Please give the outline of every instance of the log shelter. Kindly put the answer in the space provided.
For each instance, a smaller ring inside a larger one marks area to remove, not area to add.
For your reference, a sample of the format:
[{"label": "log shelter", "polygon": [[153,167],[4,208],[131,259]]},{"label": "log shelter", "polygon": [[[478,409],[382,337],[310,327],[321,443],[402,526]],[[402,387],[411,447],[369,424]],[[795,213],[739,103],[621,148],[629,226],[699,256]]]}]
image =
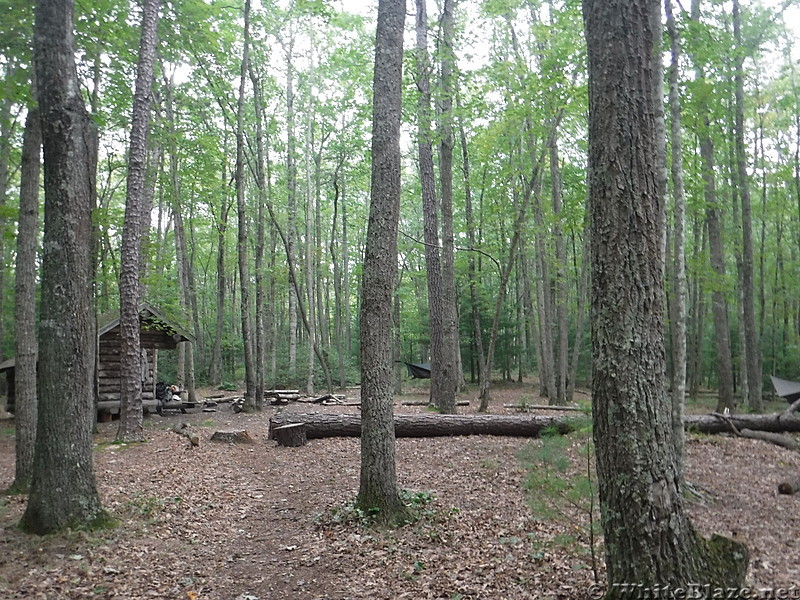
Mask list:
[{"label": "log shelter", "polygon": [[[157,404],[155,396],[155,386],[158,379],[158,350],[175,350],[179,343],[195,343],[195,337],[165,315],[159,309],[144,303],[140,310],[140,340],[142,351],[142,374],[143,387],[142,398],[145,408],[154,408]],[[111,311],[98,317],[98,339],[95,382],[96,388],[95,395],[98,413],[114,414],[119,412],[120,396],[120,326],[119,311]],[[15,359],[11,358],[0,364],[0,374],[5,372],[8,385],[7,410],[13,413],[15,396],[14,385]]]}]

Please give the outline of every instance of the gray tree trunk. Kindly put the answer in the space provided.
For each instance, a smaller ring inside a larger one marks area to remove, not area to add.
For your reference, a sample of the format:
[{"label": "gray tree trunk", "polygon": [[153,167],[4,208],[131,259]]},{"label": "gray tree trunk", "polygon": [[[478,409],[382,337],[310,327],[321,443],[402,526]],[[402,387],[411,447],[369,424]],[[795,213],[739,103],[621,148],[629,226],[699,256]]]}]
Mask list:
[{"label": "gray tree trunk", "polygon": [[451,412],[455,411],[455,387],[452,382],[453,359],[448,347],[445,332],[445,296],[439,240],[439,213],[435,179],[431,122],[430,64],[427,41],[427,12],[424,0],[416,0],[416,70],[415,77],[418,90],[418,152],[420,181],[422,192],[426,274],[428,287],[429,325],[431,371],[430,402],[442,411]]},{"label": "gray tree trunk", "polygon": [[743,331],[747,349],[746,364],[748,387],[749,409],[758,413],[763,410],[762,387],[762,368],[761,351],[755,315],[754,253],[752,227],[752,213],[750,188],[747,170],[747,156],[744,139],[744,92],[743,47],[741,31],[740,0],[733,0],[733,26],[737,49],[734,53],[735,61],[735,141],[737,182],[741,200],[742,238],[742,292],[744,320]]},{"label": "gray tree trunk", "polygon": [[[290,31],[290,37],[286,51],[287,79],[286,99],[287,107],[287,182],[288,220],[286,228],[286,249],[288,262],[293,266],[296,262],[296,237],[297,209],[296,189],[297,181],[297,170],[295,154],[295,134],[294,119],[295,115],[294,102],[294,75],[293,60],[294,32]],[[288,304],[289,316],[289,374],[293,380],[296,376],[296,370],[298,335],[298,310],[297,305],[299,298],[295,287],[289,290],[289,300]]]},{"label": "gray tree trunk", "polygon": [[463,375],[460,365],[460,349],[456,291],[453,209],[453,99],[454,92],[453,75],[455,60],[453,45],[455,35],[454,28],[454,12],[455,0],[444,0],[441,18],[441,31],[439,51],[440,57],[440,85],[441,89],[439,109],[440,124],[439,128],[441,141],[439,154],[441,202],[441,225],[442,247],[441,261],[442,275],[442,315],[444,363],[441,372],[445,394],[439,400],[438,407],[442,413],[456,413],[456,395],[463,382]]},{"label": "gray tree trunk", "polygon": [[119,285],[120,305],[120,416],[117,440],[127,442],[139,442],[144,440],[142,393],[142,361],[139,318],[140,278],[142,266],[141,246],[144,223],[143,213],[146,203],[147,148],[157,36],[160,0],[146,0],[143,5],[143,12],[136,85],[133,104],[126,190],[126,204],[122,238]]},{"label": "gray tree trunk", "polygon": [[557,335],[555,340],[555,397],[550,401],[558,406],[566,404],[567,380],[567,375],[569,364],[569,306],[567,272],[567,256],[561,224],[563,205],[563,191],[557,137],[554,136],[553,142],[550,146],[550,166],[554,220],[553,233],[555,249],[555,270],[554,303]]},{"label": "gray tree trunk", "polygon": [[[725,260],[720,213],[716,190],[714,147],[710,131],[710,121],[707,107],[701,104],[700,109],[701,119],[704,124],[699,134],[701,161],[703,171],[705,206],[712,268],[716,274],[718,281],[712,294],[712,310],[715,332],[716,363],[718,380],[719,400],[718,408],[720,412],[725,408],[734,409],[733,385],[733,375],[727,305],[724,292],[720,288],[726,276]],[[700,0],[692,0],[691,17],[694,22],[699,22],[700,14]],[[696,65],[696,79],[701,80],[705,77],[702,67]]]},{"label": "gray tree trunk", "polygon": [[[37,376],[36,293],[40,171],[41,159],[41,131],[40,114],[37,105],[30,105],[26,120],[21,159],[19,216],[17,238],[15,281],[15,422],[15,478],[10,490],[26,494],[29,489],[33,471],[38,400],[36,380]],[[36,97],[35,84],[32,84],[32,97]]]},{"label": "gray tree trunk", "polygon": [[708,543],[695,533],[684,505],[674,448],[670,405],[665,383],[664,314],[664,204],[658,162],[652,159],[660,155],[658,114],[663,112],[657,81],[661,78],[660,58],[661,16],[658,0],[641,0],[619,3],[602,0],[584,0],[583,5],[588,50],[589,82],[589,186],[592,235],[592,311],[594,436],[609,588],[605,598],[626,598],[625,590],[613,584],[669,585],[686,588],[690,583],[740,587],[746,572],[746,548],[722,537]]},{"label": "gray tree trunk", "polygon": [[373,88],[372,187],[363,270],[361,317],[362,432],[361,437],[361,471],[357,505],[364,509],[379,509],[379,518],[386,522],[397,522],[405,517],[405,508],[399,496],[396,477],[394,428],[393,424],[391,312],[387,309],[391,304],[397,269],[397,236],[399,216],[401,172],[400,137],[403,42],[405,0],[379,0],[378,10]]},{"label": "gray tree trunk", "polygon": [[253,89],[253,95],[256,124],[256,178],[258,189],[257,236],[255,256],[255,284],[256,290],[255,311],[255,399],[257,408],[261,408],[264,401],[266,356],[267,344],[265,326],[265,313],[267,305],[267,297],[264,278],[264,259],[266,239],[265,222],[266,224],[265,201],[268,193],[267,170],[266,165],[268,160],[266,148],[263,121],[263,106],[261,85],[251,63],[247,66]]},{"label": "gray tree trunk", "polygon": [[238,237],[237,248],[240,288],[241,332],[244,357],[246,390],[244,409],[249,412],[257,409],[255,367],[253,353],[252,324],[252,303],[250,299],[250,286],[248,241],[248,222],[244,170],[245,165],[244,146],[244,113],[246,85],[248,74],[250,31],[250,0],[245,0],[244,11],[244,38],[237,109],[235,186],[237,199]]},{"label": "gray tree trunk", "polygon": [[685,256],[686,205],[684,192],[682,146],[681,111],[679,83],[679,65],[681,53],[680,43],[672,11],[672,0],[664,0],[665,11],[671,51],[671,61],[669,69],[669,91],[672,189],[674,204],[674,232],[673,275],[674,313],[671,320],[673,326],[672,353],[673,364],[672,383],[672,427],[676,450],[676,457],[679,474],[683,472],[684,436],[683,420],[686,384],[687,354],[687,290]]},{"label": "gray tree trunk", "polygon": [[92,444],[94,372],[96,336],[94,310],[92,304],[92,214],[95,204],[95,177],[97,158],[97,131],[84,105],[74,59],[73,0],[40,0],[36,6],[34,45],[34,67],[37,77],[44,157],[45,218],[42,260],[40,340],[48,341],[40,346],[37,381],[39,404],[33,476],[27,505],[20,524],[23,530],[41,535],[72,527],[92,527],[106,523],[108,518],[100,503],[93,470]]},{"label": "gray tree trunk", "polygon": [[464,182],[465,217],[470,250],[468,261],[468,274],[471,318],[477,365],[479,388],[487,378],[486,363],[480,314],[480,305],[477,294],[478,276],[476,266],[475,253],[471,250],[476,247],[476,229],[474,219],[472,201],[472,193],[468,143],[463,121],[459,119],[459,129],[462,157],[462,170]]}]

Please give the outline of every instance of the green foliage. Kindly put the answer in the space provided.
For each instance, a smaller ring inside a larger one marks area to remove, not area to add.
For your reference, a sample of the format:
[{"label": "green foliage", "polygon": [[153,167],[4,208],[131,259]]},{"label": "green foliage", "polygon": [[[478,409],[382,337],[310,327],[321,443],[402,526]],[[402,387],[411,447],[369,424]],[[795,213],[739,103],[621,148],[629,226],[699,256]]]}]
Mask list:
[{"label": "green foliage", "polygon": [[[379,507],[363,508],[359,507],[354,503],[349,503],[343,507],[335,508],[318,519],[319,525],[331,524],[353,526],[368,528],[379,526],[383,527],[387,525],[383,519]],[[431,505],[435,499],[430,492],[420,491],[414,491],[403,489],[399,491],[401,499],[407,510],[402,521],[395,525],[400,526],[408,525],[426,519],[430,519],[436,517],[436,511]]]},{"label": "green foliage", "polygon": [[175,496],[159,497],[146,495],[137,491],[133,495],[122,507],[124,513],[144,518],[147,520],[154,521],[158,520],[161,513],[171,510],[177,510],[184,500],[179,496]]},{"label": "green foliage", "polygon": [[563,436],[554,431],[542,435],[539,440],[532,441],[519,452],[518,457],[526,471],[525,487],[528,493],[528,500],[535,518],[556,522],[567,532],[559,533],[551,539],[536,539],[533,545],[545,549],[551,544],[568,550],[582,560],[587,556],[589,564],[581,563],[582,568],[592,568],[597,579],[597,538],[601,533],[590,425],[588,424],[569,436]]}]

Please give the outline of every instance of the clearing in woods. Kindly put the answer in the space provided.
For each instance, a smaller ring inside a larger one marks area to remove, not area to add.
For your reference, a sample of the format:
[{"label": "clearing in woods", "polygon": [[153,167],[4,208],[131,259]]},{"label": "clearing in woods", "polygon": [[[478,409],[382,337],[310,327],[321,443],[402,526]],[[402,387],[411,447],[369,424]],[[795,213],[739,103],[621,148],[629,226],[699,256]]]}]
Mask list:
[{"label": "clearing in woods", "polygon": [[[529,505],[524,485],[528,472],[519,457],[529,444],[542,445],[540,440],[484,436],[397,440],[398,481],[423,516],[418,522],[392,532],[364,528],[363,519],[344,510],[355,497],[359,482],[359,441],[356,437],[312,440],[300,448],[279,447],[266,437],[272,407],[256,415],[236,414],[222,402],[215,413],[153,415],[146,420],[146,444],[113,445],[117,422],[100,424],[96,435],[95,468],[103,504],[121,521],[116,529],[36,538],[16,530],[26,497],[0,497],[0,597],[7,599],[166,599],[207,600],[452,598],[510,600],[528,598],[580,600],[599,596],[590,590],[593,579],[587,536],[588,512],[571,510],[561,516],[536,514]],[[781,496],[775,492],[780,481],[800,474],[800,455],[764,442],[720,436],[690,436],[687,446],[687,480],[700,494],[688,501],[695,525],[703,534],[717,533],[742,538],[752,551],[748,583],[758,588],[789,588],[800,583],[800,496]],[[504,404],[544,404],[529,383],[494,388],[492,413],[513,413]],[[8,488],[14,477],[13,421],[0,421],[0,489]],[[563,448],[574,460],[564,476],[584,476],[586,460],[580,451],[588,434],[583,434]],[[211,434],[220,430],[247,429],[256,444],[210,443]],[[414,387],[415,392],[397,400],[395,411],[420,412],[426,407],[400,405],[401,400],[426,400],[428,390]],[[197,448],[171,430],[182,422],[189,422],[200,438]],[[289,404],[284,410],[357,411],[357,407]],[[602,581],[602,545],[597,546]],[[459,412],[475,411],[475,400]],[[357,400],[357,391],[348,390],[348,400]]]}]

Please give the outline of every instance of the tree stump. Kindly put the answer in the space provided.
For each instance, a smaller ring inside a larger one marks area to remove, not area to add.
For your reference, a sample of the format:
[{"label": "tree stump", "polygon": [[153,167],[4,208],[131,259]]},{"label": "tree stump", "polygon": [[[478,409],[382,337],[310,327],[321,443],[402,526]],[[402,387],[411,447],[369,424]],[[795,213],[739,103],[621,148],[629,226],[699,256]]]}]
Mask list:
[{"label": "tree stump", "polygon": [[306,428],[305,423],[294,423],[274,428],[274,436],[279,446],[296,447],[302,446],[307,443]]},{"label": "tree stump", "polygon": [[251,436],[247,430],[232,430],[228,431],[220,430],[222,431],[217,431],[211,436],[210,441],[237,444],[252,444],[256,442]]}]

